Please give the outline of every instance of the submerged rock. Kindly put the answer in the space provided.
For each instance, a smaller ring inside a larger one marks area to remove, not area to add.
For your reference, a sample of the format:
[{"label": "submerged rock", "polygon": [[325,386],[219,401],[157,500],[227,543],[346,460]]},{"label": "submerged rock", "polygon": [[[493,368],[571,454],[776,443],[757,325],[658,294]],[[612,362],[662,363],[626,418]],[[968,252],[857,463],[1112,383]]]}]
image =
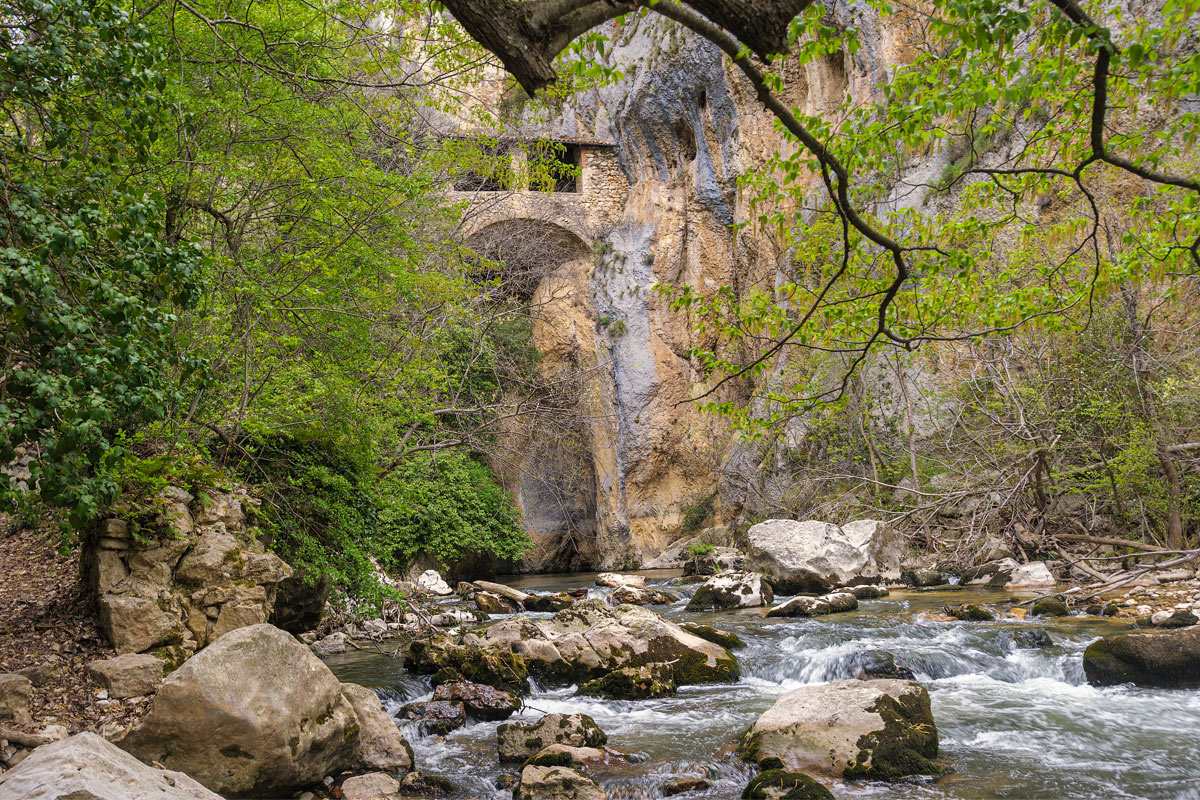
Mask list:
[{"label": "submerged rock", "polygon": [[530,765],[522,769],[519,783],[514,793],[514,800],[607,800],[607,795],[602,788],[589,778],[577,771],[569,768],[557,766],[545,767]]},{"label": "submerged rock", "polygon": [[413,642],[405,663],[417,671],[445,674],[459,674],[477,681],[522,692],[526,678],[532,676],[545,684],[562,685],[584,682],[622,668],[673,662],[672,673],[678,685],[730,682],[739,674],[737,662],[727,649],[692,634],[646,608],[629,605],[610,607],[600,600],[588,598],[546,620],[515,617],[494,623],[482,635],[440,636],[429,642]]},{"label": "submerged rock", "polygon": [[777,592],[788,594],[807,592],[825,592],[838,586],[881,579],[892,580],[898,578],[902,547],[900,537],[886,523],[870,520],[855,522],[843,527],[820,521],[769,520],[749,528],[746,568],[761,573]]},{"label": "submerged rock", "polygon": [[749,572],[730,572],[716,575],[708,579],[696,592],[687,605],[687,611],[757,607],[768,605],[773,601],[774,597],[771,585],[764,580],[761,574]]},{"label": "submerged rock", "polygon": [[833,613],[852,611],[858,609],[858,600],[852,592],[836,592],[818,597],[799,596],[772,608],[767,612],[766,617],[773,618],[806,617],[821,616]]},{"label": "submerged rock", "polygon": [[688,776],[673,779],[665,783],[661,787],[662,795],[668,797],[691,792],[702,791],[711,788],[712,782],[706,778]]},{"label": "submerged rock", "polygon": [[36,748],[14,768],[0,775],[0,796],[8,800],[222,800],[218,796],[184,773],[150,767],[95,733],[81,733],[72,737]]},{"label": "submerged rock", "polygon": [[851,680],[816,686],[806,686],[783,695],[752,727],[741,742],[740,753],[746,760],[776,759],[787,770],[851,779],[894,780],[912,775],[935,775],[943,770],[931,760],[938,755],[938,738],[926,690],[914,682],[894,680]]},{"label": "submerged rock", "polygon": [[1047,631],[1039,628],[1028,628],[1026,629],[1019,629],[1012,632],[1011,637],[1015,646],[1020,648],[1039,649],[1051,646],[1053,642]]},{"label": "submerged rock", "polygon": [[164,680],[145,719],[117,743],[142,760],[186,772],[214,791],[229,795],[280,794],[316,781],[333,772],[362,766],[405,770],[411,768],[411,756],[404,741],[372,692],[352,684],[342,685],[318,658],[287,633],[264,623],[231,631],[203,650]]},{"label": "submerged rock", "polygon": [[548,714],[534,722],[513,722],[500,725],[497,729],[497,747],[500,761],[524,761],[552,745],[558,744],[574,747],[598,748],[607,743],[607,737],[591,717],[583,714]]},{"label": "submerged rock", "polygon": [[892,654],[884,651],[871,650],[856,655],[852,661],[856,667],[856,678],[863,679],[887,679],[914,680],[914,672],[908,667],[898,662]]},{"label": "submerged rock", "polygon": [[770,769],[753,778],[746,787],[741,796],[745,800],[834,800],[834,795],[824,786],[806,774],[799,772],[791,772],[781,769]]},{"label": "submerged rock", "polygon": [[1141,686],[1163,688],[1200,688],[1200,626],[1174,630],[1120,634],[1099,639],[1088,646],[1084,654],[1083,666],[1088,682],[1099,687],[1129,683]]}]

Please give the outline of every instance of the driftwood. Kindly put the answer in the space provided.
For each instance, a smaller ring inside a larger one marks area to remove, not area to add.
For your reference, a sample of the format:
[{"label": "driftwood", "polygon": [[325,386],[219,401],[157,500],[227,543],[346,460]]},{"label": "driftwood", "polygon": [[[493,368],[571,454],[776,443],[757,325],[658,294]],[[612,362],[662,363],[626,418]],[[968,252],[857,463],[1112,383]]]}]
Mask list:
[{"label": "driftwood", "polygon": [[4,726],[0,726],[0,739],[6,740],[11,743],[22,747],[33,748],[55,741],[53,737],[41,734],[31,734],[15,729]]},{"label": "driftwood", "polygon": [[1057,539],[1070,542],[1079,542],[1120,547],[1126,547],[1144,552],[1155,553],[1163,552],[1163,548],[1139,542],[1125,540],[1116,538],[1077,534],[1060,533],[1054,535]]}]

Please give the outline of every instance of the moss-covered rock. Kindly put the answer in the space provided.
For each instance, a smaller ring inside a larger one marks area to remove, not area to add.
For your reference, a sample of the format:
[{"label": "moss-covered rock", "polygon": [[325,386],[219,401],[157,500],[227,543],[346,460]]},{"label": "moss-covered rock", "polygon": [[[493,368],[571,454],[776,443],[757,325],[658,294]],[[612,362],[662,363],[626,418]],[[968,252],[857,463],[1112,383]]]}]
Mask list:
[{"label": "moss-covered rock", "polygon": [[834,800],[834,795],[824,786],[808,775],[798,772],[791,772],[781,769],[773,769],[764,772],[752,779],[745,788],[741,796],[745,800]]},{"label": "moss-covered rock", "polygon": [[688,632],[708,641],[731,650],[743,648],[747,645],[737,634],[711,626],[692,623],[683,623],[681,627]]},{"label": "moss-covered rock", "polygon": [[938,755],[938,739],[927,692],[917,683],[895,680],[850,680],[819,686],[806,686],[785,695],[755,723],[740,744],[741,757],[762,764],[773,758],[786,770],[826,775],[835,778],[860,778],[876,780],[894,780],[911,775],[939,775],[943,769],[932,760]]},{"label": "moss-covered rock", "polygon": [[1084,654],[1084,670],[1090,684],[1101,686],[1129,683],[1141,686],[1164,688],[1200,688],[1200,626],[1173,630],[1121,634],[1100,639],[1089,645]]},{"label": "moss-covered rock", "polygon": [[627,667],[612,671],[600,678],[591,680],[579,687],[578,694],[616,700],[637,700],[670,696],[676,692],[677,686],[673,677],[671,666],[666,664],[654,664],[635,668]]},{"label": "moss-covered rock", "polygon": [[1032,607],[1030,613],[1033,616],[1042,616],[1057,617],[1068,616],[1070,612],[1066,605],[1060,600],[1056,598],[1045,598],[1035,603]]},{"label": "moss-covered rock", "polygon": [[975,604],[964,604],[957,606],[943,608],[944,613],[959,620],[966,621],[991,621],[995,619],[993,614],[980,606]]}]

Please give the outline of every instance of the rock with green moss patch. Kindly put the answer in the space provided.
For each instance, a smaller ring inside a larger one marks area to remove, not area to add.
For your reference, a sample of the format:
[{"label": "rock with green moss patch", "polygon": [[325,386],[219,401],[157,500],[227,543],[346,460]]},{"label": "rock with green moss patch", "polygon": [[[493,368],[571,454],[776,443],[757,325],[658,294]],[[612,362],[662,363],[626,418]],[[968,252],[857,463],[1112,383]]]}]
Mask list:
[{"label": "rock with green moss patch", "polygon": [[833,794],[823,785],[808,775],[800,772],[792,772],[781,769],[772,769],[764,772],[753,778],[745,788],[741,796],[745,800],[834,800]]},{"label": "rock with green moss patch", "polygon": [[1083,667],[1089,683],[1100,686],[1106,686],[1130,683],[1141,686],[1163,688],[1200,688],[1200,626],[1173,630],[1121,634],[1100,639],[1089,645],[1084,654]]},{"label": "rock with green moss patch", "polygon": [[1037,616],[1060,617],[1069,615],[1069,610],[1065,604],[1060,600],[1056,598],[1045,598],[1035,603],[1030,610],[1030,616]]},{"label": "rock with green moss patch", "polygon": [[548,746],[532,756],[525,762],[524,766],[533,765],[546,767],[551,766],[562,766],[572,768],[581,768],[598,765],[629,763],[629,757],[610,748],[574,746],[556,743]]},{"label": "rock with green moss patch", "polygon": [[681,627],[688,632],[701,638],[731,650],[745,647],[746,643],[735,633],[707,625],[692,623],[683,623]]},{"label": "rock with green moss patch", "polygon": [[592,696],[615,700],[636,700],[666,697],[674,694],[677,689],[671,665],[665,664],[652,664],[639,667],[626,667],[612,671],[602,677],[587,682],[579,687],[578,694]]},{"label": "rock with green moss patch", "polygon": [[688,793],[702,791],[706,790],[712,787],[712,782],[706,778],[691,776],[686,776],[673,779],[665,783],[660,787],[663,795],[668,797]]},{"label": "rock with green moss patch", "polygon": [[599,747],[607,743],[607,737],[590,716],[579,714],[566,715],[554,713],[546,715],[534,722],[513,722],[500,725],[497,729],[497,746],[500,761],[524,761],[553,744],[562,744],[574,747]]},{"label": "rock with green moss patch", "polygon": [[785,770],[849,779],[896,780],[910,775],[938,775],[942,770],[933,760],[938,755],[938,738],[927,691],[917,683],[898,680],[849,680],[818,686],[806,686],[785,694],[755,722],[738,749],[746,760],[762,763],[763,759],[777,759]]},{"label": "rock with green moss patch", "polygon": [[945,614],[961,621],[991,621],[995,619],[993,614],[980,606],[975,604],[963,604],[953,607],[945,607],[943,610]]}]

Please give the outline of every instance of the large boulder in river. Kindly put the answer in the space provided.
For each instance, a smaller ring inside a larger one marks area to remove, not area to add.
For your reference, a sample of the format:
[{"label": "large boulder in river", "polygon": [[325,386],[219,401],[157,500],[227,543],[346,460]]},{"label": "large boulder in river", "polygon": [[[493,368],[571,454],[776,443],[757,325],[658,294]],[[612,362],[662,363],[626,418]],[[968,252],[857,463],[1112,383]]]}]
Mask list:
[{"label": "large boulder in river", "polygon": [[604,790],[589,778],[575,770],[559,766],[542,767],[530,764],[522,770],[519,783],[513,795],[514,800],[607,800],[607,795]]},{"label": "large boulder in river", "polygon": [[498,754],[501,761],[524,761],[552,744],[563,744],[574,747],[600,747],[607,743],[607,736],[590,716],[579,714],[566,715],[553,713],[544,716],[534,722],[513,722],[500,725],[497,729]]},{"label": "large boulder in river", "polygon": [[628,605],[609,607],[601,599],[587,599],[546,619],[512,617],[491,625],[482,635],[474,633],[442,634],[429,641],[413,641],[406,663],[415,670],[447,676],[458,674],[467,679],[520,691],[528,675],[548,684],[565,685],[602,677],[617,669],[669,662],[674,680],[679,685],[729,682],[739,675],[737,662],[727,649],[695,635],[644,607]]},{"label": "large boulder in river", "polygon": [[1141,686],[1164,688],[1200,688],[1200,626],[1173,630],[1120,634],[1100,639],[1089,645],[1084,654],[1083,667],[1089,683],[1100,686],[1106,686],[1130,683]]},{"label": "large boulder in river", "polygon": [[768,618],[811,617],[856,610],[858,606],[858,600],[855,594],[851,592],[836,592],[817,597],[803,596],[795,597],[777,606],[772,607],[767,613]]},{"label": "large boulder in river", "polygon": [[774,597],[771,585],[763,580],[763,576],[757,573],[741,572],[731,572],[715,575],[707,580],[696,592],[687,605],[687,611],[715,609],[721,610],[751,607],[760,607],[771,604]]},{"label": "large boulder in river", "polygon": [[746,568],[762,574],[779,594],[793,594],[807,592],[821,593],[847,584],[899,579],[903,546],[898,534],[885,523],[869,520],[855,522],[842,527],[826,522],[816,521],[768,520],[749,528]]},{"label": "large boulder in river", "polygon": [[38,747],[13,769],[0,775],[0,800],[222,800],[218,796],[184,773],[150,767],[96,734],[81,733],[72,737]]},{"label": "large boulder in river", "polygon": [[824,685],[805,686],[784,695],[756,721],[741,743],[740,752],[747,760],[777,759],[787,770],[850,779],[895,780],[909,775],[938,774],[943,770],[932,761],[938,755],[938,738],[926,690],[916,683],[898,680],[847,680]]},{"label": "large boulder in river", "polygon": [[142,760],[186,772],[214,791],[234,796],[282,794],[340,770],[363,766],[403,770],[412,768],[407,746],[374,694],[359,687],[341,684],[327,667],[301,643],[273,626],[262,624],[239,629],[225,635],[184,664],[163,682],[144,721],[117,743]]}]

